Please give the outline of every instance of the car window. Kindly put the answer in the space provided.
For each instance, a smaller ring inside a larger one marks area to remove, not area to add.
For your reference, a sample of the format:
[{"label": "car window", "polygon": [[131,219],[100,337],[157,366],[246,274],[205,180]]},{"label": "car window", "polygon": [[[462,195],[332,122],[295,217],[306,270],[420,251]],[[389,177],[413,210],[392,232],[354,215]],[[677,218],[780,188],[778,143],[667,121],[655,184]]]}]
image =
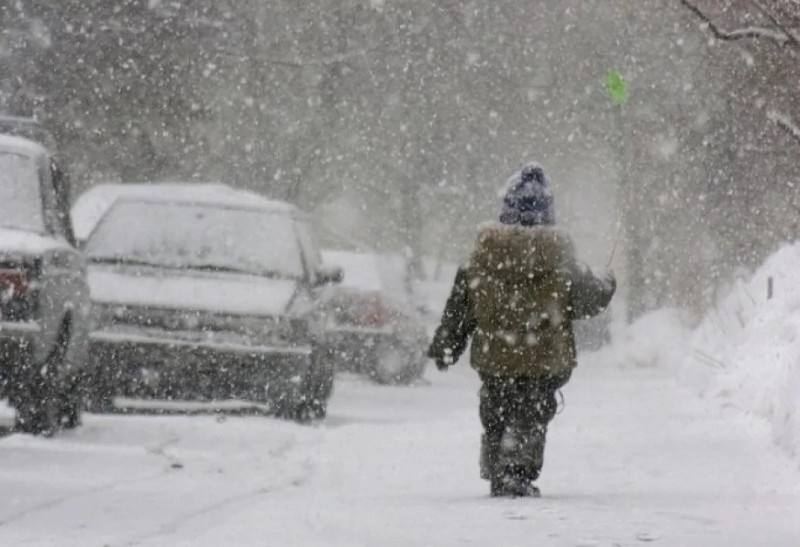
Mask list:
[{"label": "car window", "polygon": [[25,230],[44,231],[44,222],[41,191],[37,166],[35,160],[27,156],[5,152],[0,152],[0,225]]},{"label": "car window", "polygon": [[113,205],[89,237],[85,249],[90,259],[96,261],[136,262],[171,268],[243,271],[252,274],[287,278],[302,278],[304,272],[303,265],[292,219],[288,214],[207,205],[177,204],[124,200]]}]

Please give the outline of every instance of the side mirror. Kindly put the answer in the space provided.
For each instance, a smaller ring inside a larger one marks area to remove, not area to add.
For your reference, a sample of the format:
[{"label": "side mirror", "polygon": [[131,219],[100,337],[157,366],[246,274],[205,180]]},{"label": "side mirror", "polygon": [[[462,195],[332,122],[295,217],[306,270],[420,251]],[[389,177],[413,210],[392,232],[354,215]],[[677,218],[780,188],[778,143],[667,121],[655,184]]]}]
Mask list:
[{"label": "side mirror", "polygon": [[342,282],[344,278],[344,271],[342,267],[338,266],[322,266],[316,270],[316,283],[318,286],[327,285],[338,284]]}]

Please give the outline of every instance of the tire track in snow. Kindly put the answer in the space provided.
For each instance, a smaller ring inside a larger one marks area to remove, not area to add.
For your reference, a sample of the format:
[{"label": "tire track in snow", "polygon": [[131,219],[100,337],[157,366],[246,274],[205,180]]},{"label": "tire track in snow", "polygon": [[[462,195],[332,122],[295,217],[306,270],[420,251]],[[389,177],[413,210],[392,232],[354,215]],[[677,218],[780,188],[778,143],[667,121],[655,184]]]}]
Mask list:
[{"label": "tire track in snow", "polygon": [[[286,482],[270,486],[264,486],[239,493],[189,511],[160,525],[156,531],[140,535],[119,544],[126,547],[134,547],[142,545],[151,540],[168,537],[176,534],[185,526],[198,519],[220,511],[224,511],[241,503],[248,502],[260,497],[284,492],[289,488],[300,488],[310,481],[314,473],[314,465],[308,460],[304,460],[297,476],[287,478]],[[277,454],[285,455],[292,450],[297,443],[296,439],[291,439],[283,445],[268,452],[271,457]]]},{"label": "tire track in snow", "polygon": [[[311,479],[314,467],[309,459],[301,454],[298,458],[289,456],[300,444],[307,445],[309,440],[319,441],[315,439],[305,439],[295,433],[284,437],[279,443],[260,452],[257,463],[266,460],[273,466],[266,475],[284,477],[280,482],[255,488],[247,488],[221,499],[217,498],[204,505],[177,515],[148,533],[140,530],[140,535],[126,542],[122,537],[114,539],[107,545],[138,545],[149,540],[174,534],[197,519],[241,503],[246,503],[261,496],[301,487]],[[182,437],[173,434],[166,439],[136,448],[147,455],[164,461],[167,465],[157,472],[130,478],[110,480],[92,487],[66,493],[28,506],[4,517],[0,515],[0,530],[10,530],[9,526],[28,518],[41,518],[45,515],[56,516],[72,502],[82,505],[93,504],[92,500],[102,503],[106,494],[130,484],[171,481],[185,474],[184,458],[172,451],[177,445],[179,454]],[[254,468],[256,474],[263,470],[261,465],[254,465],[249,461],[237,462],[232,470],[235,478],[241,471],[241,466]],[[209,456],[213,460],[223,456],[221,463],[225,462],[224,456],[212,452]],[[203,477],[195,473],[186,478],[203,481]],[[193,469],[201,469],[192,465],[188,462]],[[273,468],[276,462],[278,471]],[[223,467],[218,472],[224,473]]]},{"label": "tire track in snow", "polygon": [[126,547],[134,547],[142,544],[147,541],[162,537],[167,537],[176,533],[185,525],[196,519],[227,508],[279,490],[283,489],[279,487],[263,487],[252,490],[223,499],[186,513],[181,516],[161,525],[157,531],[144,534],[123,543]]},{"label": "tire track in snow", "polygon": [[11,515],[0,519],[0,529],[9,524],[40,512],[48,510],[70,501],[83,498],[114,489],[115,487],[130,484],[150,481],[161,478],[170,473],[171,470],[161,470],[158,473],[135,478],[108,482],[90,489],[88,489],[62,496],[40,503]]},{"label": "tire track in snow", "polygon": [[161,478],[177,469],[182,468],[180,461],[172,457],[165,452],[167,448],[176,444],[181,440],[177,437],[173,437],[153,447],[145,449],[147,453],[166,459],[169,464],[169,468],[163,469],[157,473],[128,479],[110,481],[95,487],[61,496],[32,506],[6,517],[0,518],[0,528],[34,514],[48,510],[73,500],[91,496],[112,490],[117,487],[129,484],[147,482]]}]

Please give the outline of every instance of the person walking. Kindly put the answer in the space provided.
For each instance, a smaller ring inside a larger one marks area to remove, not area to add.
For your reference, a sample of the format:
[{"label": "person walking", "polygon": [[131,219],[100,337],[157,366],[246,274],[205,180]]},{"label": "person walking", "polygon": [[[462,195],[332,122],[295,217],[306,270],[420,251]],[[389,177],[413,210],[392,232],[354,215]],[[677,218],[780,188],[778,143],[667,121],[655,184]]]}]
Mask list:
[{"label": "person walking", "polygon": [[547,429],[557,410],[557,391],[568,382],[577,362],[572,322],[599,314],[609,303],[617,287],[613,274],[598,277],[576,259],[573,244],[568,234],[555,226],[553,198],[548,179],[540,165],[531,162],[509,179],[498,222],[480,226],[468,263],[460,268],[428,352],[439,370],[446,370],[459,359],[471,339],[470,362],[481,378],[479,415],[484,430],[481,440],[480,470],[482,478],[490,481],[491,496],[540,496],[535,483],[542,470]]}]

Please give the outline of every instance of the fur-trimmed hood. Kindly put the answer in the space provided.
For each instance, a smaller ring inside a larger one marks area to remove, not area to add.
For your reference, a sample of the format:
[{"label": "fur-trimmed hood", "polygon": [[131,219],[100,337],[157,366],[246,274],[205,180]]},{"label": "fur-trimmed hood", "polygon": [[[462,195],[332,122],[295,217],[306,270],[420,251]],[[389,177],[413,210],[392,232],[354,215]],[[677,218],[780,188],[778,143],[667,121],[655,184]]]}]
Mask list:
[{"label": "fur-trimmed hood", "polygon": [[479,226],[475,247],[470,258],[471,270],[492,271],[494,275],[505,278],[522,276],[528,278],[535,277],[548,269],[563,267],[574,256],[574,246],[568,233],[555,227],[547,226],[527,227],[516,225],[510,225],[493,222]]}]

